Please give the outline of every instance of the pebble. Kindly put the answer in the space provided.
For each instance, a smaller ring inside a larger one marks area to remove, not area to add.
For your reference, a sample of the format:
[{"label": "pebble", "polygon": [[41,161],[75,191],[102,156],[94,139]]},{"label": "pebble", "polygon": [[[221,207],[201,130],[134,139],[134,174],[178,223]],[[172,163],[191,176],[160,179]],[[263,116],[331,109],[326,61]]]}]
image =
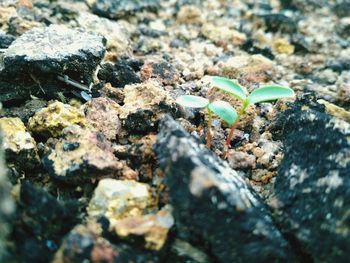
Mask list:
[{"label": "pebble", "polygon": [[23,122],[18,118],[5,118],[0,118],[0,125],[3,135],[3,147],[6,153],[7,162],[15,164],[19,169],[31,169],[36,166],[37,166],[39,162],[39,158],[35,141],[27,130]]},{"label": "pebble", "polygon": [[63,104],[62,102],[57,101],[50,104],[46,107],[37,112],[34,116],[29,119],[28,126],[30,131],[43,137],[57,137],[61,135],[63,129],[74,124],[79,125],[84,128],[87,124],[83,111],[67,104]]},{"label": "pebble", "polygon": [[115,102],[109,98],[99,97],[100,98],[95,98],[88,102],[84,106],[84,110],[86,117],[87,122],[92,126],[91,128],[93,131],[102,133],[106,139],[111,140],[115,140],[121,131],[121,123],[118,116],[120,106]]},{"label": "pebble", "polygon": [[154,208],[154,201],[150,187],[146,184],[127,180],[124,181],[107,178],[100,181],[87,208],[88,215],[91,217],[105,216],[113,227],[120,220],[126,218],[131,218],[144,215],[150,209]]}]

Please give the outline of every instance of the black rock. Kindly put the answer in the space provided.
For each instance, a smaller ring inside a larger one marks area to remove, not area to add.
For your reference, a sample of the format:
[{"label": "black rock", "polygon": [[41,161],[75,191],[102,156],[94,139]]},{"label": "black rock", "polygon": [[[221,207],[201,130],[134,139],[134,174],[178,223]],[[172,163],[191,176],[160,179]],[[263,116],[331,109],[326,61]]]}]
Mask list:
[{"label": "black rock", "polygon": [[348,262],[350,255],[350,190],[350,164],[349,160],[350,148],[350,124],[330,116],[324,112],[323,106],[314,102],[300,101],[282,115],[277,123],[278,130],[282,130],[279,135],[284,139],[284,159],[281,164],[275,185],[276,211],[276,218],[281,227],[282,231],[300,250],[304,256],[302,262]]},{"label": "black rock", "polygon": [[345,0],[338,3],[333,6],[333,12],[339,17],[350,17],[350,2],[349,0]]},{"label": "black rock", "polygon": [[274,32],[272,33],[279,32],[293,34],[297,32],[297,25],[295,21],[292,18],[285,15],[281,13],[278,13],[274,14],[261,15],[261,16],[264,21],[266,26],[266,30],[269,32]]},{"label": "black rock", "polygon": [[92,10],[95,14],[113,19],[117,19],[145,10],[152,11],[154,12],[158,10],[160,6],[160,0],[117,0],[119,1],[111,0],[95,0],[91,6]]},{"label": "black rock", "polygon": [[54,25],[44,28],[35,28],[23,34],[11,44],[4,54],[4,69],[10,72],[22,72],[36,74],[54,73],[56,74],[67,75],[76,80],[88,82],[92,80],[92,75],[97,66],[101,61],[105,52],[105,46],[106,40],[103,36],[70,29],[62,26]]},{"label": "black rock", "polygon": [[98,78],[102,81],[106,83],[110,82],[113,87],[118,87],[122,88],[126,85],[142,82],[140,78],[135,71],[140,70],[140,65],[136,64],[135,60],[128,60],[120,59],[115,64],[107,63],[103,64],[100,69],[98,74]]},{"label": "black rock", "polygon": [[261,54],[266,57],[272,60],[273,60],[275,56],[273,54],[271,48],[260,48],[254,45],[254,43],[252,39],[248,39],[241,47],[242,49],[250,54]]},{"label": "black rock", "polygon": [[174,215],[177,223],[178,231],[181,239],[186,239],[196,246],[201,244],[217,262],[293,262],[289,246],[275,226],[268,209],[254,191],[247,184],[245,180],[241,177],[224,162],[217,157],[203,145],[199,145],[183,128],[170,117],[166,117],[160,123],[160,130],[155,148],[159,163],[165,174],[166,184],[169,188],[171,204],[174,208]]},{"label": "black rock", "polygon": [[1,49],[5,49],[9,47],[8,46],[15,40],[15,37],[11,35],[7,34],[3,33],[5,32],[0,31],[0,47]]},{"label": "black rock", "polygon": [[313,10],[316,8],[324,7],[329,5],[329,1],[327,0],[280,0],[281,6],[282,8],[296,10],[302,11],[309,10]]},{"label": "black rock", "polygon": [[299,34],[293,36],[291,42],[291,44],[293,44],[295,48],[295,51],[293,51],[297,54],[303,54],[310,53],[312,49],[311,44],[307,41],[305,37]]},{"label": "black rock", "polygon": [[35,187],[31,184],[27,182],[22,182],[20,190],[20,199],[17,205],[17,214],[13,229],[12,238],[16,245],[15,250],[13,253],[17,258],[18,262],[49,262],[53,254],[59,247],[61,240],[78,221],[78,205],[76,201],[61,202],[44,190]]},{"label": "black rock", "polygon": [[105,45],[106,41],[104,37],[91,33],[69,29],[63,26],[51,25],[50,27],[42,28],[36,28],[26,32],[14,41],[7,49],[3,55],[3,62],[0,58],[0,101],[5,101],[23,99],[28,99],[30,95],[51,98],[59,91],[66,92],[73,88],[66,85],[67,81],[58,80],[58,76],[66,75],[85,87],[89,85],[93,79],[93,74],[97,66],[101,61],[105,52]]}]

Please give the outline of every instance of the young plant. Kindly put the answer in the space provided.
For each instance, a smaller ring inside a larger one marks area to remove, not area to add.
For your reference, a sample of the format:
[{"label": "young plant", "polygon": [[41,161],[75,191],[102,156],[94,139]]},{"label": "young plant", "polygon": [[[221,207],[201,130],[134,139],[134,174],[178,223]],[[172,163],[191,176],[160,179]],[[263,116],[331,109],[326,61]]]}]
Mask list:
[{"label": "young plant", "polygon": [[215,101],[211,102],[207,99],[202,97],[190,95],[184,95],[177,98],[176,102],[181,105],[185,107],[198,108],[205,108],[208,113],[208,124],[207,141],[206,143],[208,148],[210,148],[212,139],[211,129],[212,119],[212,114],[214,113],[231,126],[237,123],[238,115],[235,109],[228,103],[224,101]]},{"label": "young plant", "polygon": [[284,98],[291,98],[295,96],[295,94],[293,90],[287,87],[282,86],[274,84],[270,85],[265,85],[258,88],[253,91],[249,94],[246,89],[241,86],[237,83],[229,79],[222,77],[213,77],[212,80],[213,87],[215,87],[242,101],[242,107],[239,111],[234,123],[231,125],[231,129],[226,141],[226,148],[228,149],[234,133],[237,124],[242,116],[244,116],[249,105],[258,103],[263,102],[272,101]]}]

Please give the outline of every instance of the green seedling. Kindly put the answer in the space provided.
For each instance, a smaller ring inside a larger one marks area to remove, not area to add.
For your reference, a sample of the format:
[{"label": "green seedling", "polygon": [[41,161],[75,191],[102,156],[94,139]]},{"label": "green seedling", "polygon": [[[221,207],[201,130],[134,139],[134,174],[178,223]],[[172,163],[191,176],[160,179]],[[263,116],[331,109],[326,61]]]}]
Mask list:
[{"label": "green seedling", "polygon": [[228,102],[222,101],[214,101],[212,102],[205,98],[197,96],[189,95],[184,95],[177,98],[176,102],[181,105],[185,107],[198,108],[206,109],[208,113],[208,125],[207,140],[206,144],[209,149],[211,147],[212,137],[211,130],[212,118],[212,114],[215,114],[223,120],[230,126],[234,125],[237,121],[238,115],[236,111]]},{"label": "green seedling", "polygon": [[282,86],[274,84],[270,85],[265,85],[258,88],[248,94],[247,90],[236,82],[232,80],[226,78],[220,77],[213,77],[212,80],[213,87],[217,88],[242,101],[242,108],[238,112],[235,122],[231,124],[231,129],[226,141],[226,148],[228,149],[230,144],[237,124],[242,116],[244,116],[249,105],[263,102],[272,101],[284,98],[291,98],[295,96],[295,94],[293,90],[287,87]]}]

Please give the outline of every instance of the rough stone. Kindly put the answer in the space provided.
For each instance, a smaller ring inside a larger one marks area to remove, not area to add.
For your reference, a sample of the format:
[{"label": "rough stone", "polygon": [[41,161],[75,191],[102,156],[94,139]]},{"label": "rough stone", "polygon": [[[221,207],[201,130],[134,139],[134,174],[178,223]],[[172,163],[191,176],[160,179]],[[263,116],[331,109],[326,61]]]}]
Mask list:
[{"label": "rough stone", "polygon": [[31,117],[38,111],[47,106],[47,101],[39,99],[33,99],[26,102],[22,105],[18,107],[15,107],[3,108],[3,112],[0,112],[0,116],[3,117],[17,117],[21,119],[24,123],[27,123],[30,117]]},{"label": "rough stone", "polygon": [[165,91],[157,81],[148,81],[145,83],[125,86],[124,91],[125,98],[124,100],[124,104],[120,109],[120,113],[119,117],[123,122],[122,126],[127,130],[136,133],[143,133],[156,130],[157,121],[163,113],[169,113],[173,115],[178,115],[178,109],[174,100],[170,98],[168,92]]},{"label": "rough stone", "polygon": [[335,14],[339,17],[349,17],[350,15],[350,1],[346,0],[344,1],[340,1],[336,4],[334,5],[333,10]]},{"label": "rough stone", "polygon": [[271,79],[275,73],[276,70],[273,62],[267,58],[261,55],[256,55],[248,56],[243,55],[239,56],[235,56],[230,58],[226,61],[219,62],[218,67],[222,70],[222,74],[227,77],[234,79],[242,78],[249,82],[253,82],[257,83],[261,82],[265,82]]},{"label": "rough stone", "polygon": [[144,10],[155,11],[160,7],[160,0],[122,0],[118,1],[108,0],[87,0],[87,2],[91,8],[94,13],[98,15],[103,16],[114,19],[122,18],[128,15],[131,15]]},{"label": "rough stone", "polygon": [[190,24],[201,24],[203,21],[202,13],[200,9],[197,7],[193,5],[185,5],[181,7],[177,15],[177,20],[179,23]]},{"label": "rough stone", "polygon": [[9,47],[11,43],[15,40],[15,37],[11,35],[5,34],[4,32],[0,31],[0,47],[1,49],[5,49]]},{"label": "rough stone", "polygon": [[18,244],[12,252],[15,257],[15,262],[49,262],[60,244],[61,240],[79,220],[78,217],[79,211],[77,201],[59,201],[53,196],[43,189],[38,188],[29,183],[24,181],[18,188],[18,192],[17,213],[14,222],[12,237]]},{"label": "rough stone", "polygon": [[156,150],[159,163],[165,174],[165,182],[169,188],[171,204],[174,208],[174,213],[180,237],[184,236],[193,243],[197,240],[206,247],[207,251],[219,262],[293,262],[288,245],[274,224],[268,209],[257,195],[235,171],[230,169],[228,165],[215,156],[204,146],[200,145],[175,122],[169,117],[165,117],[160,124],[160,132],[157,139]]},{"label": "rough stone", "polygon": [[271,14],[263,15],[261,16],[265,23],[266,27],[266,31],[271,32],[277,32],[288,33],[292,34],[297,32],[297,26],[295,22],[292,18],[285,15],[281,13],[274,13],[276,14]]},{"label": "rough stone", "polygon": [[104,231],[104,224],[96,222],[95,220],[90,220],[84,225],[78,225],[68,234],[60,248],[57,252],[53,261],[53,263],[64,263],[87,262],[95,263],[108,262],[132,262],[136,263],[153,262],[160,262],[159,256],[153,253],[144,251],[120,242],[116,244],[109,241],[102,236]]},{"label": "rough stone", "polygon": [[95,98],[90,101],[86,103],[84,111],[85,111],[86,118],[93,131],[102,133],[108,140],[115,140],[120,132],[121,130],[121,125],[120,121],[118,117],[118,110],[120,106],[112,100],[108,98],[101,97],[99,98]]},{"label": "rough stone", "polygon": [[143,81],[145,81],[152,78],[157,79],[157,80],[165,85],[172,85],[176,84],[179,80],[180,76],[176,69],[169,63],[165,61],[159,61],[149,60],[151,61],[146,61],[145,63],[141,69],[141,77]]},{"label": "rough stone", "polygon": [[281,131],[275,134],[282,137],[284,141],[285,156],[281,164],[275,185],[275,192],[271,203],[275,211],[275,218],[280,226],[281,231],[292,241],[299,250],[304,262],[348,262],[350,246],[350,227],[349,223],[350,215],[350,205],[348,201],[350,197],[349,189],[350,185],[350,124],[342,120],[333,117],[324,112],[323,106],[308,98],[304,98],[282,114],[276,124],[276,131]]},{"label": "rough stone", "polygon": [[110,83],[113,87],[122,88],[126,85],[138,83],[142,82],[141,81],[140,77],[137,75],[136,70],[131,66],[134,66],[131,61],[120,59],[114,64],[110,63],[106,63],[101,66],[101,68],[98,73],[98,76],[100,80],[106,83]]},{"label": "rough stone", "polygon": [[247,153],[246,152],[230,150],[227,157],[228,161],[230,165],[233,169],[254,169],[256,166],[256,160],[255,156]]},{"label": "rough stone", "polygon": [[130,54],[132,50],[131,51],[131,46],[130,33],[123,23],[109,20],[109,19],[97,16],[96,15],[84,12],[80,12],[76,20],[80,27],[85,29],[99,34],[103,36],[107,39],[106,47],[108,51],[107,56],[110,57],[113,53],[113,56],[118,57],[122,55]]},{"label": "rough stone", "polygon": [[87,209],[89,217],[99,217],[103,216],[108,219],[109,222],[113,227],[119,219],[144,215],[148,210],[154,208],[154,201],[152,197],[152,193],[150,187],[146,184],[133,181],[126,181],[111,179],[102,179],[99,183],[89,204]]},{"label": "rough stone", "polygon": [[111,227],[121,239],[129,239],[133,237],[141,237],[144,243],[144,247],[149,250],[153,250],[158,251],[162,249],[167,241],[169,232],[171,228],[174,224],[174,219],[172,215],[169,206],[161,210],[155,214],[149,214],[147,215],[130,217],[116,221]]},{"label": "rough stone", "polygon": [[18,118],[8,118],[0,118],[0,126],[3,132],[3,145],[5,150],[7,162],[13,164],[20,169],[31,169],[39,164],[39,158],[35,141],[28,132],[27,132],[23,122]]},{"label": "rough stone", "polygon": [[225,44],[223,45],[232,44],[239,45],[243,44],[246,40],[246,36],[245,34],[229,28],[227,27],[216,26],[216,25],[206,23],[202,26],[201,31],[204,36],[213,41],[216,43]]},{"label": "rough stone", "polygon": [[[90,181],[94,179],[106,176],[118,177],[122,177],[124,173],[130,176],[130,168],[126,166],[124,162],[120,161],[114,156],[110,142],[106,140],[102,134],[91,132],[76,125],[72,125],[62,130],[62,138],[53,143],[49,148],[43,159],[43,163],[45,167],[53,177],[61,180],[75,184],[84,181]],[[132,178],[135,179],[136,175],[134,171]]]},{"label": "rough stone", "polygon": [[4,67],[9,71],[18,74],[21,72],[36,74],[54,73],[55,74],[67,75],[78,81],[82,80],[88,83],[92,81],[92,76],[94,71],[104,56],[105,50],[105,44],[106,40],[102,36],[77,30],[70,29],[63,26],[56,25],[52,25],[44,28],[35,28],[25,33],[15,40],[4,53]]},{"label": "rough stone", "polygon": [[14,203],[10,194],[11,186],[7,178],[5,165],[2,146],[2,145],[0,140],[0,262],[6,262],[7,258],[8,249],[7,248],[7,237],[11,230],[11,218],[14,211]]},{"label": "rough stone", "polygon": [[183,240],[177,239],[173,242],[173,243],[170,250],[170,254],[167,259],[167,263],[187,262],[196,263],[207,263],[211,262],[209,257],[206,253],[199,249],[193,246],[189,243]]},{"label": "rough stone", "polygon": [[76,108],[67,104],[64,104],[58,101],[50,104],[46,107],[37,112],[34,116],[30,118],[28,124],[29,130],[38,135],[47,138],[52,136],[57,137],[61,135],[63,129],[71,125],[75,124],[84,127],[88,124],[87,123],[83,111]]}]

